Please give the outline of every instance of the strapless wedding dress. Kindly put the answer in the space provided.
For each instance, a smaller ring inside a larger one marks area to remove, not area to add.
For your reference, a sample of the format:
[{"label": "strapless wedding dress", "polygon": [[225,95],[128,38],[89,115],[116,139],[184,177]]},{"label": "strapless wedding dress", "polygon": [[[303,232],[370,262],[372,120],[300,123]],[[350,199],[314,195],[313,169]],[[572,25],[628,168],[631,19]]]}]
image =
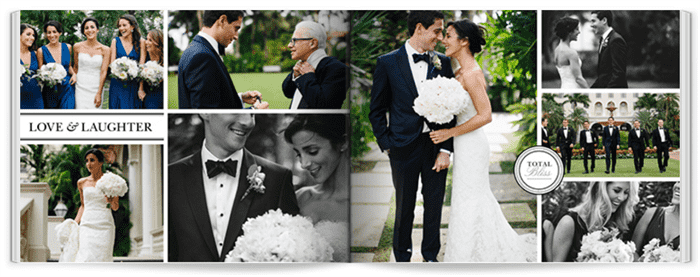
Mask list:
[{"label": "strapless wedding dress", "polygon": [[76,255],[75,262],[113,262],[113,250],[115,235],[115,227],[111,209],[107,208],[107,201],[104,194],[98,189],[94,187],[84,187],[83,194],[84,208],[79,229],[79,240],[78,238],[79,247]]},{"label": "strapless wedding dress", "polygon": [[[537,262],[536,234],[519,235],[512,229],[502,212],[500,206],[491,190],[489,180],[489,161],[490,151],[487,137],[482,127],[473,131],[454,138],[454,157],[451,204],[449,224],[447,235],[444,262]],[[477,113],[475,108],[471,102],[466,110],[457,116],[457,125],[461,124],[467,121]]]},{"label": "strapless wedding dress", "polygon": [[76,109],[99,109],[95,107],[94,100],[99,88],[101,68],[103,59],[102,55],[91,56],[86,53],[79,53],[79,63],[77,77],[77,81],[75,87],[75,95]]},{"label": "strapless wedding dress", "polygon": [[[561,83],[561,88],[564,89],[572,89],[581,88],[577,82],[576,81],[576,76],[574,76],[571,65],[568,65],[564,66],[556,66],[558,72],[560,77]],[[581,64],[581,61],[579,57],[579,64]]]}]

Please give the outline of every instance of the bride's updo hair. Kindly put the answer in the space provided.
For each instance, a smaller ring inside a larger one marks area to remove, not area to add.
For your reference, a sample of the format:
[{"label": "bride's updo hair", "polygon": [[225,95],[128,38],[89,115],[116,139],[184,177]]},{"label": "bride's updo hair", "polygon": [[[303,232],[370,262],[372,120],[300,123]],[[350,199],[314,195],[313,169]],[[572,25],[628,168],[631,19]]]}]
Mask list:
[{"label": "bride's updo hair", "polygon": [[90,17],[88,17],[84,19],[81,24],[81,32],[84,36],[85,34],[85,32],[86,24],[91,21],[95,24],[98,30],[100,25],[96,18]]},{"label": "bride's updo hair", "polygon": [[579,20],[574,18],[568,17],[564,17],[560,19],[559,19],[556,24],[554,29],[556,36],[560,38],[561,39],[566,39],[568,35],[572,33],[573,31],[579,27]]},{"label": "bride's updo hair", "polygon": [[469,43],[469,49],[473,55],[482,51],[482,45],[486,44],[485,38],[484,38],[486,30],[484,27],[477,24],[468,19],[463,19],[458,21],[454,21],[447,23],[446,28],[452,25],[457,34],[459,39],[468,39]]},{"label": "bride's updo hair", "polygon": [[284,132],[284,136],[286,141],[291,144],[293,136],[300,131],[305,130],[312,132],[324,138],[329,140],[334,147],[341,145],[347,140],[346,131],[346,120],[345,115],[339,114],[324,114],[320,115],[308,114],[299,114],[293,119]]},{"label": "bride's updo hair", "polygon": [[102,151],[98,149],[94,148],[87,150],[84,156],[84,158],[87,158],[88,155],[91,154],[95,155],[98,161],[103,163],[104,161],[104,155]]}]

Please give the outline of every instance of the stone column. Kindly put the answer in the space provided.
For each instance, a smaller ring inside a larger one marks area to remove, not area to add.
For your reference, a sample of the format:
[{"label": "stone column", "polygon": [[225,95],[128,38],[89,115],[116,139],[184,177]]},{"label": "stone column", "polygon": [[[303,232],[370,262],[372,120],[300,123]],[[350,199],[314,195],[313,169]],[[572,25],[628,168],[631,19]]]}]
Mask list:
[{"label": "stone column", "polygon": [[154,171],[156,160],[155,162],[154,148],[157,146],[151,145],[142,145],[142,170],[143,168],[142,181],[143,186],[142,193],[142,230],[143,242],[139,256],[149,256],[153,254],[153,240],[150,232],[154,229],[154,213],[156,210],[154,206],[154,200],[156,196],[153,187],[158,185],[159,186],[155,179],[157,172]]},{"label": "stone column", "polygon": [[141,176],[141,168],[142,164],[141,159],[141,145],[129,145],[128,152],[128,169],[129,189],[129,201],[131,213],[130,220],[133,225],[130,231],[130,237],[132,245],[129,256],[137,256],[139,252],[137,241],[137,238],[141,237],[144,234],[142,226],[143,217],[142,216],[142,192],[143,188]]},{"label": "stone column", "polygon": [[20,203],[23,203],[20,211],[21,221],[21,244],[24,251],[21,255],[21,259],[31,262],[45,262],[49,259],[51,254],[49,249],[47,236],[48,232],[48,199],[51,194],[51,189],[47,183],[26,183],[21,185],[20,194]]}]

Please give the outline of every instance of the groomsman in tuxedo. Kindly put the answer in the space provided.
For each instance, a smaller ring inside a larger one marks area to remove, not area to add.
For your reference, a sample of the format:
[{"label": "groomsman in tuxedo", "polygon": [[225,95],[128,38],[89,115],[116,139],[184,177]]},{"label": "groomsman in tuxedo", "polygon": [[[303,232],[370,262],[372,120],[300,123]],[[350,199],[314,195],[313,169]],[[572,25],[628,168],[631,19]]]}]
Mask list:
[{"label": "groomsman in tuxedo", "polygon": [[619,147],[620,137],[619,132],[619,128],[614,125],[614,118],[609,116],[608,121],[608,125],[604,127],[603,132],[603,146],[605,151],[606,163],[606,169],[605,173],[608,174],[610,173],[610,169],[612,168],[612,173],[615,173],[616,160],[617,152],[616,152]]},{"label": "groomsman in tuxedo", "polygon": [[[396,211],[393,242],[393,250],[397,262],[407,262],[411,260],[412,252],[412,235],[415,204],[419,177],[423,185],[424,211],[423,234],[421,248],[421,253],[425,261],[436,262],[441,245],[440,240],[440,225],[447,172],[450,163],[449,158],[453,148],[453,140],[449,139],[436,145],[430,140],[429,131],[454,126],[455,121],[442,125],[430,123],[413,110],[413,103],[418,94],[417,85],[426,80],[441,76],[449,78],[454,77],[449,58],[433,51],[437,43],[443,38],[444,24],[444,15],[437,11],[411,11],[407,18],[409,38],[400,48],[379,57],[373,79],[369,117],[379,147],[389,154],[394,187],[396,191]],[[431,56],[436,58],[442,66],[435,66],[431,60]],[[388,120],[387,112],[392,120]]]},{"label": "groomsman in tuxedo", "polygon": [[[246,113],[234,114],[200,114],[204,126],[204,139],[201,150],[168,166],[168,260],[172,262],[208,262],[223,261],[228,253],[234,248],[237,238],[243,234],[242,226],[247,219],[263,215],[269,210],[280,209],[286,214],[297,215],[299,211],[292,182],[292,173],[289,169],[253,154],[243,147],[255,124],[254,114]],[[252,183],[246,178],[256,176],[262,179],[263,190],[252,189]],[[260,169],[259,173],[254,173],[256,169]]]},{"label": "groomsman in tuxedo", "polygon": [[[669,148],[671,147],[672,143],[669,131],[664,128],[664,121],[660,118],[658,122],[658,127],[652,131],[652,144],[657,154],[657,160],[660,173],[665,172],[668,164],[669,154]],[[663,157],[663,163],[662,160],[662,155]]]},{"label": "groomsman in tuxedo", "polygon": [[282,88],[285,96],[292,99],[289,109],[340,109],[347,95],[346,82],[346,66],[336,58],[327,55],[325,51],[327,37],[325,29],[321,24],[311,21],[302,21],[296,25],[291,41],[287,46],[291,51],[291,58],[298,61],[293,70],[283,81]]},{"label": "groomsman in tuxedo", "polygon": [[571,160],[572,150],[574,146],[575,136],[575,130],[568,126],[569,121],[565,118],[562,122],[562,127],[557,132],[556,145],[561,154],[562,161],[565,167],[566,173],[570,173],[571,165]]},{"label": "groomsman in tuxedo", "polygon": [[640,120],[635,120],[633,129],[629,131],[628,140],[628,145],[629,149],[633,154],[634,163],[635,167],[635,174],[641,173],[644,163],[645,149],[649,149],[648,144],[648,134],[646,130],[640,128]]},{"label": "groomsman in tuxedo", "polygon": [[584,174],[588,174],[588,159],[590,156],[591,162],[591,172],[594,172],[595,164],[595,150],[597,146],[598,142],[598,138],[589,128],[589,121],[584,121],[583,125],[584,129],[580,131],[579,136],[579,141],[583,154],[584,160],[583,158],[584,170],[585,168]]},{"label": "groomsman in tuxedo", "polygon": [[547,118],[543,118],[542,121],[541,138],[542,142],[541,145],[545,147],[550,148],[550,142],[548,130],[547,131],[548,120]]},{"label": "groomsman in tuxedo", "polygon": [[266,108],[270,105],[265,102],[258,102],[261,95],[259,91],[249,91],[238,94],[233,84],[227,69],[222,60],[221,56],[225,54],[224,49],[234,40],[238,38],[238,32],[241,27],[244,14],[243,11],[212,10],[203,12],[203,26],[183,53],[178,66],[178,100],[180,109],[243,109],[243,102],[253,105],[257,108]]},{"label": "groomsman in tuxedo", "polygon": [[598,62],[597,71],[598,77],[591,88],[628,88],[626,75],[627,59],[627,44],[623,37],[612,28],[613,22],[613,11],[605,10],[603,11],[592,11],[590,23],[595,34],[600,37],[598,53]]}]

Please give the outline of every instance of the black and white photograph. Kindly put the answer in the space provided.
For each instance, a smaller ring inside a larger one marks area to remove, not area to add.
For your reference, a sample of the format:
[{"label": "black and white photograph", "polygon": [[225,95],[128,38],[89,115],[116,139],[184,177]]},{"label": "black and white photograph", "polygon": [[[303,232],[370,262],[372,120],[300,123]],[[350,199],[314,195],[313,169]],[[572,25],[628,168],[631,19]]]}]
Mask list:
[{"label": "black and white photograph", "polygon": [[413,11],[357,11],[353,17],[353,78],[352,82],[353,166],[352,182],[353,198],[353,262],[537,262],[536,196],[523,191],[515,182],[512,171],[517,153],[536,144],[536,109],[537,11],[519,10],[467,10]]},{"label": "black and white photograph", "polygon": [[168,219],[168,262],[349,262],[349,178],[350,166],[347,114],[315,114],[212,113],[208,114],[169,114]]},{"label": "black and white photograph", "polygon": [[22,144],[20,151],[20,195],[17,208],[20,213],[20,256],[22,262],[163,262],[164,235],[163,230],[163,160],[162,145],[80,145],[58,144]]},{"label": "black and white photograph", "polygon": [[580,89],[593,89],[657,88],[676,89],[680,88],[681,74],[680,70],[681,48],[679,11],[669,11],[647,10],[642,11],[626,10],[586,10],[546,11],[542,12],[542,88]]},{"label": "black and white photograph", "polygon": [[583,182],[564,182],[558,188],[542,197],[543,218],[542,225],[542,262],[681,262],[680,247],[681,240],[680,214],[681,210],[681,183],[677,181],[648,182],[644,181],[587,181]]},{"label": "black and white photograph", "polygon": [[565,166],[565,177],[680,177],[681,169],[681,142],[680,93],[650,93],[636,92],[634,93],[568,93],[564,94],[544,93],[542,97],[541,145],[549,147],[559,153]]},{"label": "black and white photograph", "polygon": [[350,28],[349,19],[350,11],[342,10],[178,10],[169,12],[168,26],[169,76],[168,96],[170,109],[237,109],[249,107],[257,109],[347,109],[348,67]]}]

